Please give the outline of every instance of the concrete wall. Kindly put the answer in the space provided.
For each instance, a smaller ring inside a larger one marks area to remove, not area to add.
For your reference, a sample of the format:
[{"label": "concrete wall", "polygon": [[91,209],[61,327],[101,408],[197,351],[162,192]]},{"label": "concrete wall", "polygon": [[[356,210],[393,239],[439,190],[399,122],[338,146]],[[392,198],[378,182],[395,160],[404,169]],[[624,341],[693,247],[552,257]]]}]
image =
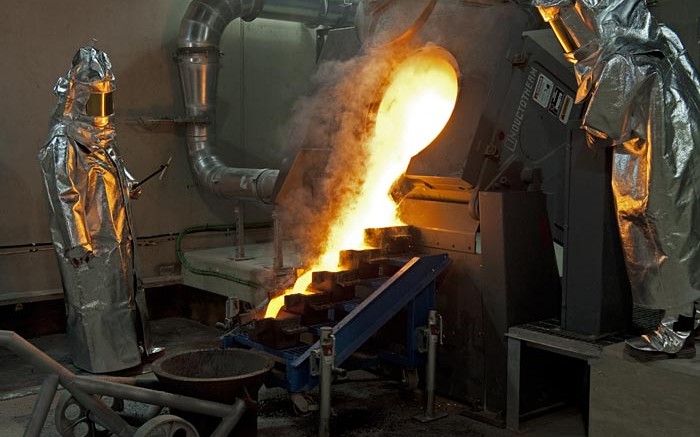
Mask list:
[{"label": "concrete wall", "polygon": [[[173,60],[179,23],[190,0],[131,0],[98,2],[86,0],[4,0],[3,25],[0,29],[3,50],[0,68],[0,221],[0,254],[8,252],[7,246],[50,242],[45,194],[36,154],[47,138],[48,118],[56,103],[52,90],[58,76],[64,75],[77,48],[97,38],[99,47],[110,56],[117,79],[115,98],[118,140],[128,168],[137,178],[145,176],[172,156],[172,164],[163,181],[154,180],[145,185],[143,195],[133,206],[138,237],[176,233],[188,226],[206,223],[227,223],[232,221],[232,203],[214,199],[194,186],[185,152],[184,127],[165,124],[144,127],[134,120],[139,117],[179,116],[183,114],[177,68]],[[308,91],[310,74],[315,70],[316,32],[300,24],[259,20],[245,24],[239,20],[229,25],[223,37],[221,50],[224,54],[219,76],[217,130],[223,157],[230,165],[277,168],[282,158],[285,133],[284,123],[296,98]],[[47,250],[24,254],[0,255],[0,301],[5,293],[58,288],[60,283],[53,252]],[[172,238],[154,239],[140,251],[144,261],[146,277],[156,275],[159,265],[175,262]],[[246,221],[269,220],[269,211],[260,207],[246,207]]]}]

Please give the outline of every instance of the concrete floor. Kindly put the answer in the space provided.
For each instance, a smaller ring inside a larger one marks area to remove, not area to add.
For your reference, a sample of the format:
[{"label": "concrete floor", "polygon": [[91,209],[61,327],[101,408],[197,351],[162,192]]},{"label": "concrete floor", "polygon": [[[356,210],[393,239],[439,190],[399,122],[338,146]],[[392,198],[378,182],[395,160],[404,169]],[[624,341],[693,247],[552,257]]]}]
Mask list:
[{"label": "concrete floor", "polygon": [[606,436],[631,435],[638,437],[652,437],[668,435],[687,436],[700,436],[700,344],[696,341],[696,354],[694,358],[640,362],[626,355],[623,344],[616,344],[605,348],[599,361],[591,365],[590,424],[589,436],[593,437]]},{"label": "concrete floor", "polygon": [[[348,437],[399,436],[449,436],[500,437],[522,435],[534,437],[576,437],[585,435],[582,417],[576,411],[562,410],[525,422],[519,435],[467,418],[459,413],[467,410],[465,406],[437,397],[437,410],[449,413],[447,418],[428,424],[422,424],[412,420],[412,416],[421,412],[422,405],[421,392],[404,390],[395,382],[379,379],[367,372],[351,372],[347,381],[333,387],[333,416],[331,424],[332,436]],[[43,376],[5,351],[0,351],[0,437],[13,437],[21,435],[31,415],[32,407]],[[314,414],[302,417],[296,415],[286,392],[280,389],[263,387],[260,393],[258,435],[262,437],[313,436],[317,434],[318,417]],[[218,346],[219,331],[185,319],[164,319],[153,322],[154,338],[171,353],[183,350]],[[33,343],[73,371],[67,352],[64,335],[53,335],[34,339]],[[47,437],[60,437],[55,428],[52,410],[41,435]],[[127,402],[126,409],[138,409],[137,405]],[[150,371],[146,366],[144,372]]]}]

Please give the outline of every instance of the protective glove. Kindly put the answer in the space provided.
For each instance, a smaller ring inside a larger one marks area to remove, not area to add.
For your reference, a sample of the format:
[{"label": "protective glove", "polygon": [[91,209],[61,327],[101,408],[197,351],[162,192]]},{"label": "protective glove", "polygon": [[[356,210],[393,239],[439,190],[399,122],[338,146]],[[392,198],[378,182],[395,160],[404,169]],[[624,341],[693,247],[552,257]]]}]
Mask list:
[{"label": "protective glove", "polygon": [[78,268],[84,265],[87,265],[90,260],[94,257],[92,250],[83,246],[77,246],[66,251],[66,258],[68,258],[73,266],[73,267]]}]

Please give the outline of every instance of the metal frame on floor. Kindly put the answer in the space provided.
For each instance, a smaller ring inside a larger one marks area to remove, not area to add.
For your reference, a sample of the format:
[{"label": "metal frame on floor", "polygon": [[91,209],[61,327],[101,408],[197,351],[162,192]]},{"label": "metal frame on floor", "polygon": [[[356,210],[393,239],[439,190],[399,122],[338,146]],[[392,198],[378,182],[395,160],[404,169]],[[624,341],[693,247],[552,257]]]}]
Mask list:
[{"label": "metal frame on floor", "polygon": [[[375,333],[404,308],[408,308],[406,355],[402,356],[386,353],[380,354],[382,359],[404,366],[416,366],[422,362],[418,349],[416,331],[427,324],[428,313],[434,305],[436,282],[437,277],[446,269],[450,262],[446,253],[436,255],[422,255],[413,257],[397,272],[334,326],[331,333],[335,342],[334,368],[339,368]],[[318,383],[317,372],[311,370],[318,367],[311,361],[318,359],[316,351],[321,349],[320,340],[310,346],[306,345],[288,349],[278,350],[254,342],[244,333],[232,333],[223,338],[224,347],[232,347],[237,344],[246,347],[262,350],[283,360],[286,366],[286,387],[289,392],[307,391],[314,388]]]},{"label": "metal frame on floor", "polygon": [[133,378],[84,376],[74,374],[23,338],[14,332],[0,330],[0,347],[5,347],[38,368],[41,372],[49,374],[42,385],[33,409],[32,416],[24,433],[24,437],[38,437],[44,425],[59,383],[71,394],[75,401],[89,412],[89,419],[99,424],[114,435],[121,437],[148,436],[152,434],[146,430],[153,430],[164,424],[164,420],[180,419],[173,416],[158,416],[145,423],[139,428],[135,428],[113,410],[96,395],[130,400],[163,407],[167,407],[212,417],[220,417],[221,421],[211,437],[226,437],[238,422],[246,409],[245,402],[238,398],[233,406],[160,391],[140,386],[143,382]]},{"label": "metal frame on floor", "polygon": [[521,350],[523,345],[586,361],[589,365],[593,361],[599,359],[603,348],[621,340],[614,337],[610,337],[593,340],[577,338],[575,334],[563,331],[558,323],[543,321],[509,328],[507,335],[508,341],[507,394],[506,417],[506,428],[512,431],[519,431],[521,414],[520,409],[520,386]]}]

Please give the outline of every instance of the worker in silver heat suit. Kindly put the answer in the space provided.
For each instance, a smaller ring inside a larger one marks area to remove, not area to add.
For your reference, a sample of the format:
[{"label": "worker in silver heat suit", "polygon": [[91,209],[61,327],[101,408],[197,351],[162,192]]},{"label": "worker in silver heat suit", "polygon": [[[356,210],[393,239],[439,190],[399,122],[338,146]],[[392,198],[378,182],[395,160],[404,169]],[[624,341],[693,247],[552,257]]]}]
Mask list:
[{"label": "worker in silver heat suit", "polygon": [[574,63],[578,83],[577,102],[588,101],[583,122],[591,147],[614,146],[612,184],[620,233],[634,301],[640,307],[664,310],[664,316],[656,330],[627,341],[628,351],[639,358],[694,357],[694,303],[700,296],[700,79],[677,35],[652,17],[644,0],[533,0],[544,19],[551,25],[570,61]]},{"label": "worker in silver heat suit", "polygon": [[49,141],[40,149],[39,156],[50,206],[50,229],[59,264],[65,295],[68,341],[74,365],[92,373],[112,372],[140,365],[144,351],[149,351],[145,297],[135,267],[133,225],[129,199],[136,194],[132,189],[136,181],[126,172],[116,144],[111,95],[115,89],[115,79],[106,53],[92,47],[82,47],[75,55],[69,72],[59,79],[54,89],[58,102],[50,124]]}]

